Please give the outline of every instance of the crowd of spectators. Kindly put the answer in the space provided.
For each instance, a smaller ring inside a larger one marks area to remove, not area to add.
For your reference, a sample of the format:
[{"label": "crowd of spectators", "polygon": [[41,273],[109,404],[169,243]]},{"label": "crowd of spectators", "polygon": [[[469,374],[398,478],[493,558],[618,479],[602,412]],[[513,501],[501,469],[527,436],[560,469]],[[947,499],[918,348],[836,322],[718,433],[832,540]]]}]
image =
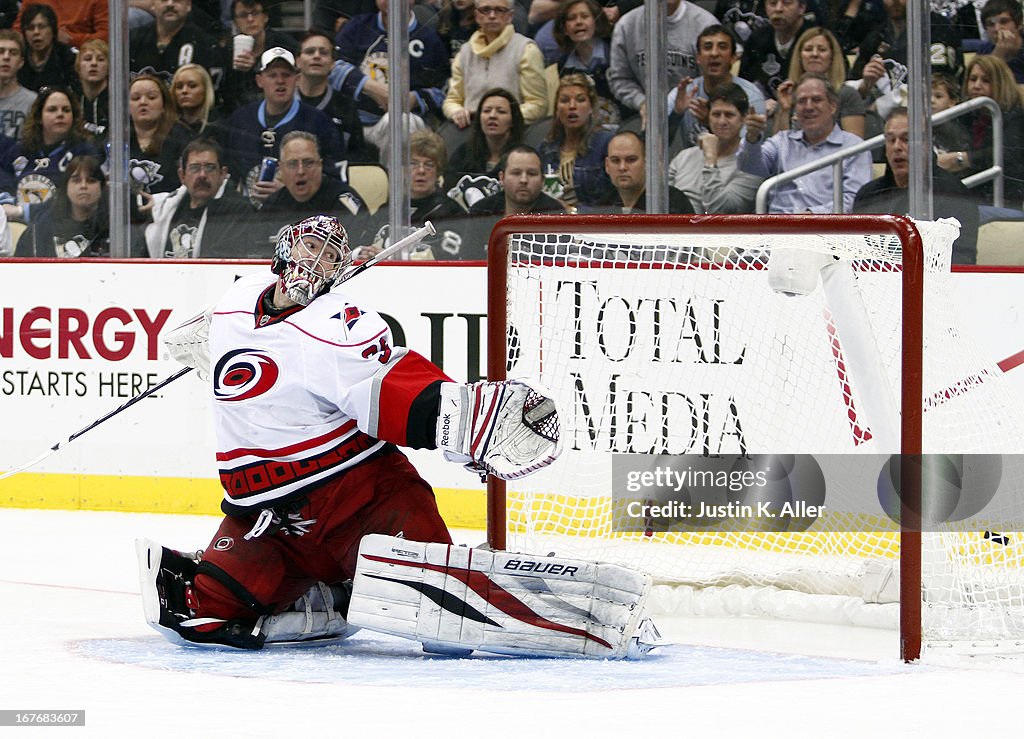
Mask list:
[{"label": "crowd of spectators", "polygon": [[[408,0],[409,95],[404,123],[410,147],[409,193],[414,226],[429,218],[440,232],[417,250],[416,258],[446,260],[482,259],[490,226],[506,212],[646,213],[647,50],[645,14],[656,7],[666,27],[665,58],[657,60],[666,82],[670,213],[752,213],[760,182],[884,132],[887,146],[874,157],[860,153],[845,160],[840,183],[828,167],[773,189],[767,208],[772,213],[831,213],[838,181],[843,212],[903,212],[907,206],[907,0],[664,0],[646,5],[640,0]],[[372,213],[347,177],[352,165],[386,163],[389,138],[388,0],[314,0],[311,28],[299,33],[281,27],[281,0],[131,0],[128,86],[132,255],[153,258],[270,258],[279,227],[315,212],[339,215],[356,247],[369,255],[389,242],[387,203]],[[26,225],[12,252],[19,256],[82,257],[108,254],[106,177],[109,131],[109,23],[106,0],[0,0],[0,200],[8,220]],[[1005,206],[1024,211],[1024,28],[1021,0],[930,0],[932,111],[980,96],[992,98],[1001,109]],[[992,181],[967,190],[960,181],[997,162],[990,113],[981,110],[934,128],[935,217],[956,216],[965,227],[954,261],[974,261],[978,206],[993,202]]]}]

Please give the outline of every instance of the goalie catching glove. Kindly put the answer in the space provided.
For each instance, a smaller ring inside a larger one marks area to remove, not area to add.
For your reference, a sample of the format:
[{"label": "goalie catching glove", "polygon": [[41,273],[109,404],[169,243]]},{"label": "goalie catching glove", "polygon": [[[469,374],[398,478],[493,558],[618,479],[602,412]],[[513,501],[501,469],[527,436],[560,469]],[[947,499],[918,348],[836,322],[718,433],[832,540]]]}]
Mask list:
[{"label": "goalie catching glove", "polygon": [[447,460],[463,464],[467,469],[481,474],[488,473],[507,480],[523,477],[548,465],[558,457],[561,451],[559,418],[555,403],[545,390],[520,380],[502,382],[442,383],[440,408],[436,429],[436,442]]},{"label": "goalie catching glove", "polygon": [[210,368],[209,331],[213,312],[212,305],[168,332],[163,339],[165,345],[172,357],[181,364],[195,369],[200,379],[205,381],[209,378]]}]

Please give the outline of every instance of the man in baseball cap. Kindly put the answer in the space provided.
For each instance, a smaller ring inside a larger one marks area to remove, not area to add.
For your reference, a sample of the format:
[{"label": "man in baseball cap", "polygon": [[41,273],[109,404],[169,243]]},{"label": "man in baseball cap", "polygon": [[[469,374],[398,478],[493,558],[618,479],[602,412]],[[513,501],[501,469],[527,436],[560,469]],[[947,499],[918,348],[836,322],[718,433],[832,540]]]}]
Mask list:
[{"label": "man in baseball cap", "polygon": [[265,71],[275,62],[290,67],[293,72],[297,71],[294,55],[291,51],[282,47],[274,47],[264,51],[260,58],[260,62],[258,70],[260,74]]},{"label": "man in baseball cap", "polygon": [[265,51],[261,56],[256,78],[256,84],[262,92],[266,107],[267,119],[284,116],[292,106],[295,99],[295,91],[298,80],[294,56],[290,51],[281,47],[275,47]]},{"label": "man in baseball cap", "polygon": [[345,151],[340,132],[327,115],[314,107],[301,102],[296,95],[298,74],[293,53],[284,47],[273,47],[261,53],[254,80],[261,93],[261,98],[241,106],[234,111],[226,123],[226,151],[232,177],[243,185],[245,191],[255,203],[264,201],[283,186],[279,178],[259,178],[263,158],[278,158],[281,139],[292,130],[306,131],[317,137],[326,173],[336,172],[336,163],[345,158]]}]

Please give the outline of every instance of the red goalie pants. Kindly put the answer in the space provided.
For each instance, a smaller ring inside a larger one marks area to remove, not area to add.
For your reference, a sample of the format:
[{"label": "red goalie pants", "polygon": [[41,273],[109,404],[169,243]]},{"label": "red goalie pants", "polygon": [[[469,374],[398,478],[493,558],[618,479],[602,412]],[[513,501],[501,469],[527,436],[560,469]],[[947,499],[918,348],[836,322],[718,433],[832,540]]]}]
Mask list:
[{"label": "red goalie pants", "polygon": [[353,578],[360,539],[368,533],[399,535],[414,541],[451,543],[450,535],[438,511],[433,492],[404,455],[394,451],[354,467],[339,478],[311,491],[299,511],[302,520],[316,519],[303,536],[272,530],[247,540],[243,537],[253,528],[258,516],[226,516],[203,556],[203,561],[217,567],[231,579],[227,583],[201,570],[193,583],[197,604],[196,616],[226,619],[254,618],[261,614],[243,603],[244,596],[232,591],[239,586],[266,612],[283,610],[319,581],[332,584]]}]

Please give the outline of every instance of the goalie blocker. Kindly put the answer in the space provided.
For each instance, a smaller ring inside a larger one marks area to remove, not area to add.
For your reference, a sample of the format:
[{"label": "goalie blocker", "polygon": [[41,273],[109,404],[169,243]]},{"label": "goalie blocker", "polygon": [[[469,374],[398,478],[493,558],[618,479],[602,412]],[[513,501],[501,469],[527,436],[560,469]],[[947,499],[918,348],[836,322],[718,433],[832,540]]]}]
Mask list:
[{"label": "goalie blocker", "polygon": [[393,536],[367,535],[360,542],[357,569],[346,610],[347,588],[319,583],[285,612],[260,618],[251,624],[194,618],[190,608],[191,577],[202,565],[198,555],[187,556],[145,540],[137,542],[144,612],[148,623],[173,643],[257,649],[270,645],[342,639],[363,628],[420,641],[426,651],[462,656],[474,650],[521,656],[612,658],[638,658],[664,643],[652,621],[643,614],[652,581],[649,575],[617,565],[490,551],[433,543],[420,543]]}]

